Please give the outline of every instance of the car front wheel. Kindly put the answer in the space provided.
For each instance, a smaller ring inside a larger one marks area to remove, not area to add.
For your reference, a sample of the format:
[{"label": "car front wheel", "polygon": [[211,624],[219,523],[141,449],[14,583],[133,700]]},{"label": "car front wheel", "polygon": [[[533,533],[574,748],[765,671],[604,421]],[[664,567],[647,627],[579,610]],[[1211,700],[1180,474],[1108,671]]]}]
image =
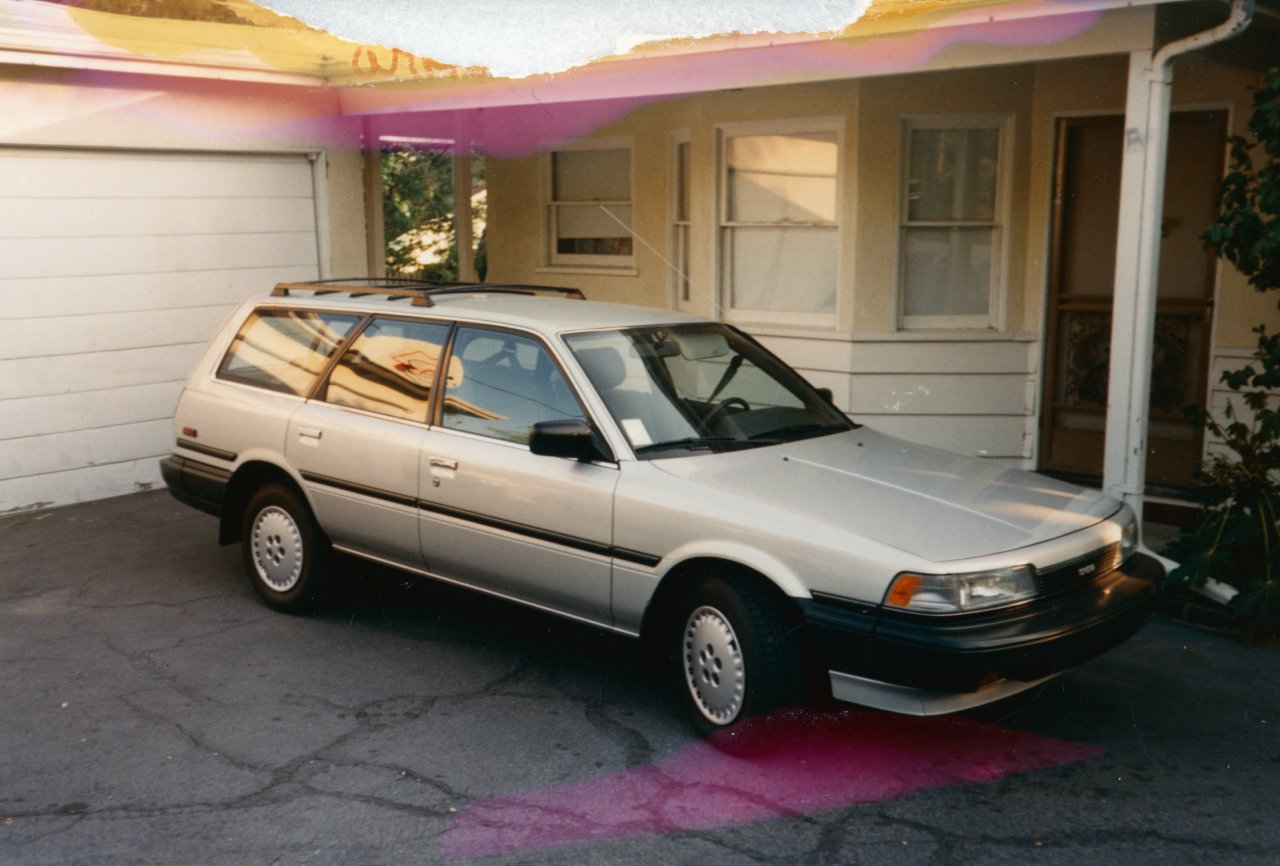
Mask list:
[{"label": "car front wheel", "polygon": [[258,490],[251,499],[245,512],[242,536],[242,548],[246,571],[255,590],[271,608],[296,614],[311,609],[321,600],[328,581],[328,543],[307,506],[293,490],[279,485],[267,485]]},{"label": "car front wheel", "polygon": [[700,579],[686,594],[677,619],[680,626],[677,656],[684,686],[682,690],[694,726],[706,736],[727,728],[744,719],[799,702],[804,698],[799,652],[785,616],[776,601],[747,581],[713,576]]}]

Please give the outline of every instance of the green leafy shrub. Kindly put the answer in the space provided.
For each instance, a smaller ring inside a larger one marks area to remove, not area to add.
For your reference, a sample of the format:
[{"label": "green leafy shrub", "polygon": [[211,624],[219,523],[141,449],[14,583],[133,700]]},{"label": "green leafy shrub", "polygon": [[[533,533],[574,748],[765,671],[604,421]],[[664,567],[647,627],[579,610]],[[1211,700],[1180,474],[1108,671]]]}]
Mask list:
[{"label": "green leafy shrub", "polygon": [[[1234,394],[1225,407],[1221,422],[1196,406],[1188,410],[1189,419],[1221,440],[1228,453],[1215,456],[1203,468],[1200,495],[1205,505],[1195,521],[1165,551],[1182,564],[1170,577],[1200,587],[1211,578],[1238,589],[1231,603],[1248,627],[1263,634],[1280,635],[1280,414],[1272,405],[1280,394],[1280,338],[1260,326],[1252,363],[1238,370],[1223,372],[1222,381]],[[1256,91],[1248,138],[1232,136],[1230,167],[1219,191],[1219,217],[1201,236],[1217,254],[1242,272],[1259,292],[1280,288],[1280,69],[1268,69],[1263,86]],[[1238,414],[1237,398],[1249,412],[1245,418]]]},{"label": "green leafy shrub", "polygon": [[[453,166],[450,152],[408,147],[387,147],[382,152],[381,169],[384,230],[386,239],[386,263],[388,275],[447,282],[458,280],[458,250],[454,222]],[[472,197],[473,217],[482,229],[485,217],[483,168],[478,163],[473,173],[473,187],[479,194]],[[485,270],[485,244],[482,230],[475,262],[479,278],[483,281]]]}]

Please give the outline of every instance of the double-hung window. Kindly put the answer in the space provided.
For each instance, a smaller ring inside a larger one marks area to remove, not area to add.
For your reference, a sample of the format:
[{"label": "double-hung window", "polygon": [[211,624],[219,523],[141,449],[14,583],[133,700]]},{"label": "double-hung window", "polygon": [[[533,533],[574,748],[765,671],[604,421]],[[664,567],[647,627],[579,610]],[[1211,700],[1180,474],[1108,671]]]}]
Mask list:
[{"label": "double-hung window", "polygon": [[832,326],[836,322],[839,263],[842,124],[836,118],[755,124],[727,124],[721,127],[719,226],[721,289],[730,317],[752,321],[809,326]]},{"label": "double-hung window", "polygon": [[634,263],[632,227],[632,153],[629,139],[600,139],[549,152],[548,161],[548,262],[552,265],[596,267],[632,267]]},{"label": "double-hung window", "polygon": [[969,120],[909,121],[905,124],[900,239],[900,322],[905,328],[985,328],[998,326],[1006,209],[1003,203],[1008,122],[1001,117]]}]

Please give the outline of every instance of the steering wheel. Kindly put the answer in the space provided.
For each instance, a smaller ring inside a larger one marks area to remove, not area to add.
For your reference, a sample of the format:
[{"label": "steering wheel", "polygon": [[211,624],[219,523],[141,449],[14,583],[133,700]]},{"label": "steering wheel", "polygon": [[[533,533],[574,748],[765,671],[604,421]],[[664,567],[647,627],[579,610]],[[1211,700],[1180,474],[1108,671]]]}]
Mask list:
[{"label": "steering wheel", "polygon": [[749,411],[751,408],[749,403],[740,397],[729,397],[716,404],[702,420],[703,425],[709,430],[713,428],[723,416],[727,416],[730,407],[739,407],[741,411]]}]

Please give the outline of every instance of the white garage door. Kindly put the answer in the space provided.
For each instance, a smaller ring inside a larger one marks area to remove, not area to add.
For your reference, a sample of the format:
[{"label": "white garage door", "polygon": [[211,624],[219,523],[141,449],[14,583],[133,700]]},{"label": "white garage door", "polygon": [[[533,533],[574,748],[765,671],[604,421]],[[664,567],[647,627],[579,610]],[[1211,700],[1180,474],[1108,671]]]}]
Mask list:
[{"label": "white garage door", "polygon": [[160,484],[157,459],[171,449],[170,419],[181,386],[204,344],[238,302],[283,281],[318,277],[317,224],[311,163],[305,155],[263,155],[0,148],[0,449],[0,513],[122,494]]}]

